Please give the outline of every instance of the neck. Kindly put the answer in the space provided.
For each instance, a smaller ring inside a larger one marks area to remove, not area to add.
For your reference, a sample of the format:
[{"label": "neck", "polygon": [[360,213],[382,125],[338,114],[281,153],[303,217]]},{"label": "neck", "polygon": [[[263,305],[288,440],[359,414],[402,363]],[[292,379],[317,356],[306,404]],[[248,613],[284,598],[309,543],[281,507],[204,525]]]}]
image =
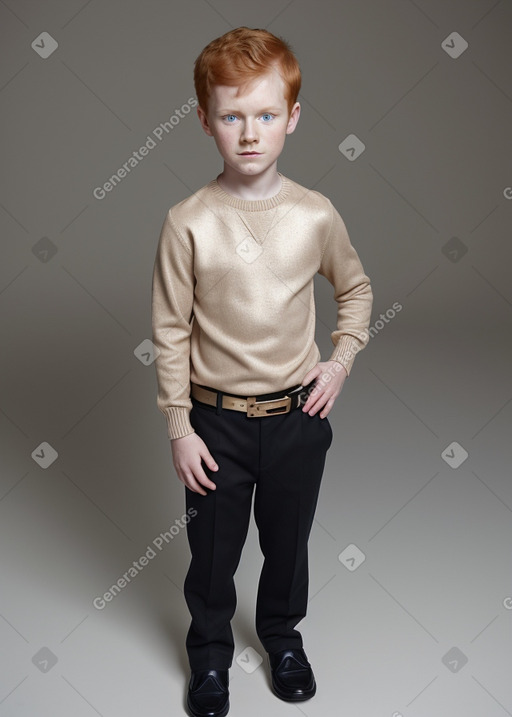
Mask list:
[{"label": "neck", "polygon": [[281,179],[277,171],[277,165],[275,164],[270,167],[263,173],[256,176],[246,176],[232,171],[230,167],[225,164],[223,172],[217,176],[217,181],[220,187],[226,192],[241,199],[252,200],[268,199],[278,194],[282,186]]}]

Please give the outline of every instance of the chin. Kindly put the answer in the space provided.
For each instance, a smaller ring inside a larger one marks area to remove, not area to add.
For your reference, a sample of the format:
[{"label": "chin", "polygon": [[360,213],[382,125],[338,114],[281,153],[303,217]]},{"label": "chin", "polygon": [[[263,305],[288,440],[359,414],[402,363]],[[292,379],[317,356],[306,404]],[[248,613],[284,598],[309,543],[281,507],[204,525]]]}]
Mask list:
[{"label": "chin", "polygon": [[265,171],[266,167],[256,166],[258,165],[248,166],[242,167],[238,166],[233,168],[234,170],[243,175],[250,175],[258,173]]}]

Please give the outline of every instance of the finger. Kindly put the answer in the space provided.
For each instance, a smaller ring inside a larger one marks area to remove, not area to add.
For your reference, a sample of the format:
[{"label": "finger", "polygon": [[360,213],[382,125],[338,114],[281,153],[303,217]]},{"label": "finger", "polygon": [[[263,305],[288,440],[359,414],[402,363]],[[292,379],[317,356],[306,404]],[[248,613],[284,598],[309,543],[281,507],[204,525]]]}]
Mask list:
[{"label": "finger", "polygon": [[195,491],[203,495],[207,495],[206,487],[212,490],[216,490],[216,485],[212,481],[211,482],[203,471],[201,475],[196,472],[189,477],[189,482],[194,485]]},{"label": "finger", "polygon": [[303,407],[303,410],[308,411],[318,400],[323,395],[317,385],[315,384],[311,389],[308,394],[307,399]]},{"label": "finger", "polygon": [[327,402],[326,398],[324,394],[322,394],[322,396],[316,401],[314,403],[310,409],[308,411],[309,415],[313,416],[314,415],[323,409]]},{"label": "finger", "polygon": [[199,493],[202,495],[207,495],[206,491],[197,483],[192,475],[188,476],[184,476],[179,478],[185,485],[188,488],[193,492]]},{"label": "finger", "polygon": [[312,409],[319,410],[325,401],[323,393],[318,393],[318,392],[314,395],[310,395],[303,408],[303,411],[308,412]]},{"label": "finger", "polygon": [[216,488],[216,484],[210,479],[208,477],[201,466],[195,471],[194,476],[197,481],[204,486],[213,490],[217,489]]},{"label": "finger", "polygon": [[320,413],[321,418],[326,418],[329,413],[331,409],[334,402],[334,398],[330,398],[324,406]]},{"label": "finger", "polygon": [[200,454],[202,458],[210,469],[214,470],[218,470],[218,465],[211,455],[212,454],[208,454],[206,455]]}]

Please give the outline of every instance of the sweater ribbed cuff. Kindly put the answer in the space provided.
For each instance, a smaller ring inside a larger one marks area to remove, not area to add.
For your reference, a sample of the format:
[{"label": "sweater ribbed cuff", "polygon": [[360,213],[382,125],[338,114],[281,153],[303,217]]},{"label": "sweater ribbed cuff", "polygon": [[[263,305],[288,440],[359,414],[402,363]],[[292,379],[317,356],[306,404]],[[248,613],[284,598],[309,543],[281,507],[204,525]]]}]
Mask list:
[{"label": "sweater ribbed cuff", "polygon": [[182,437],[191,433],[195,432],[195,430],[192,426],[189,419],[190,409],[183,407],[175,407],[177,406],[165,408],[164,414],[167,420],[167,424],[168,436],[170,440]]},{"label": "sweater ribbed cuff", "polygon": [[361,350],[357,341],[351,335],[345,335],[340,338],[338,343],[335,347],[329,359],[336,361],[342,364],[346,370],[348,375],[349,375],[357,353]]}]

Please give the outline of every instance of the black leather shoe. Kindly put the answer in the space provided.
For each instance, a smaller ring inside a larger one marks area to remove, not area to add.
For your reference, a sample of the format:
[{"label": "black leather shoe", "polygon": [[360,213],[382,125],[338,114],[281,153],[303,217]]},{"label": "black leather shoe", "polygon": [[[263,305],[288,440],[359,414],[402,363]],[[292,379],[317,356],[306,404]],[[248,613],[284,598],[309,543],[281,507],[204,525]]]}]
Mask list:
[{"label": "black leather shoe", "polygon": [[284,650],[268,654],[271,671],[272,687],[275,694],[280,698],[287,701],[301,701],[309,699],[316,693],[316,683],[311,666],[303,648]]},{"label": "black leather shoe", "polygon": [[187,706],[190,712],[193,717],[225,717],[229,710],[229,681],[228,670],[218,670],[213,669],[201,671],[192,671],[188,687],[187,702]]}]

